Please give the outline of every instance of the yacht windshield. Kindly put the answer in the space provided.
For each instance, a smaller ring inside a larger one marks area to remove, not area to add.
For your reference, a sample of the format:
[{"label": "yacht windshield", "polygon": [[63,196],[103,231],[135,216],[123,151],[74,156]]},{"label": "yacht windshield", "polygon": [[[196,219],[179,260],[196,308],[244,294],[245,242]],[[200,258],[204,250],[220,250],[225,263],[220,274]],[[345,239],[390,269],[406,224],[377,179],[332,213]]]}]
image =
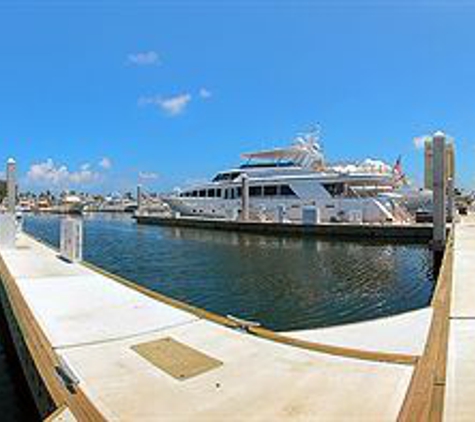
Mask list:
[{"label": "yacht windshield", "polygon": [[236,179],[241,173],[239,172],[227,172],[223,173],[220,173],[215,176],[213,180],[213,182],[226,181],[231,181]]}]

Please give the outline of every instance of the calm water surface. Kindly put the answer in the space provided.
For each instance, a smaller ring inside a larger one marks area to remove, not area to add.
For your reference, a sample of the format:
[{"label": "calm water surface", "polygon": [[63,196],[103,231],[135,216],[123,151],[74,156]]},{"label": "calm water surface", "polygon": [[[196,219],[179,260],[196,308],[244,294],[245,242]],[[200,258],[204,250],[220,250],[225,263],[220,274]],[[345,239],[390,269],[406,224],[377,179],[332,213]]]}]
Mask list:
[{"label": "calm water surface", "polygon": [[[261,322],[265,326],[278,330],[302,329],[345,323],[398,313],[422,307],[429,303],[433,288],[432,261],[430,252],[425,245],[367,241],[349,242],[322,240],[307,238],[287,238],[191,229],[139,226],[128,216],[98,215],[85,217],[85,259],[97,265],[159,292],[223,315],[229,314]],[[0,412],[2,421],[18,421],[33,420],[30,413],[25,413],[19,377],[5,356],[3,338],[0,334]],[[26,231],[56,246],[59,242],[60,216],[28,216],[25,221]]]},{"label": "calm water surface", "polygon": [[[433,286],[431,254],[425,245],[415,244],[335,241],[265,236],[226,232],[152,226],[138,226],[130,217],[97,215],[85,218],[85,259],[97,265],[159,292],[223,315],[229,314],[261,322],[265,326],[278,330],[302,329],[351,322],[420,308],[429,302]],[[53,244],[58,246],[60,218],[53,216],[27,217],[25,230]]]}]

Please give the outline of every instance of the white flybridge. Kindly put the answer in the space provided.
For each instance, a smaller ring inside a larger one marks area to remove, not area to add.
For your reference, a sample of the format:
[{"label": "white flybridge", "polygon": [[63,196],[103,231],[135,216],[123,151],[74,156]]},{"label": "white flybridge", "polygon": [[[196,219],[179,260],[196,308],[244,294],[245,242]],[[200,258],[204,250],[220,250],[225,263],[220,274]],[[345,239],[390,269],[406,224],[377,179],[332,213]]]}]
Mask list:
[{"label": "white flybridge", "polygon": [[246,163],[238,167],[218,173],[210,182],[179,191],[162,199],[174,210],[182,215],[236,219],[242,214],[243,177],[247,179],[249,202],[249,218],[257,220],[276,220],[301,221],[305,208],[312,207],[316,210],[317,219],[322,222],[371,222],[404,221],[408,219],[408,214],[399,204],[397,190],[400,185],[402,175],[398,164],[392,167],[380,161],[366,160],[359,164],[343,164],[327,165],[315,132],[299,135],[294,143],[288,147],[243,154]]}]

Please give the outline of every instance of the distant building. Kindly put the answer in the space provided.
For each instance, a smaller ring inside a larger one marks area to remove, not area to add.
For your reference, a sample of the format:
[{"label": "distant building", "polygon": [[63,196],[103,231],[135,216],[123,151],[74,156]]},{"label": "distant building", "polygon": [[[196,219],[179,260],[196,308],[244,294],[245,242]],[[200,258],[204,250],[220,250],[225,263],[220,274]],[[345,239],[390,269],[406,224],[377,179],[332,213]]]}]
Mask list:
[{"label": "distant building", "polygon": [[[432,176],[433,176],[432,163],[433,152],[432,151],[432,141],[429,139],[425,141],[424,152],[424,187],[427,189],[432,189],[433,185],[433,181]],[[445,170],[446,180],[450,178],[454,179],[455,173],[455,155],[454,146],[453,142],[449,141],[446,145]]]}]

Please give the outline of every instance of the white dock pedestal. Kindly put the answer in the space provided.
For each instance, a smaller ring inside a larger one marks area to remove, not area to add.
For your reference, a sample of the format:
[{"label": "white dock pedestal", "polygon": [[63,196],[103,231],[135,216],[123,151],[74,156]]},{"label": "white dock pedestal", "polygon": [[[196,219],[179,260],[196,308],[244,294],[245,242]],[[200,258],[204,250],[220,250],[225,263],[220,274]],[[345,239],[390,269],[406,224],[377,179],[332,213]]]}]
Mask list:
[{"label": "white dock pedestal", "polygon": [[70,262],[77,262],[82,261],[83,256],[82,252],[83,246],[83,229],[82,220],[78,218],[73,218],[67,217],[61,221],[60,251],[60,256],[64,259]]},{"label": "white dock pedestal", "polygon": [[5,214],[0,214],[0,247],[6,249],[12,249],[15,247],[15,243],[17,231],[16,219],[14,214],[7,213]]}]

